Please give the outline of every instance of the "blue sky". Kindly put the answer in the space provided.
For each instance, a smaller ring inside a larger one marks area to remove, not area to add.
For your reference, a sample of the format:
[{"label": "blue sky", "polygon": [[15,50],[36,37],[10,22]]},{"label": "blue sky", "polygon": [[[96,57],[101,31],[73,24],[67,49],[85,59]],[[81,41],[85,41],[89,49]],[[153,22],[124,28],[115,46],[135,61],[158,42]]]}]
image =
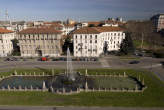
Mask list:
[{"label": "blue sky", "polygon": [[147,19],[153,15],[154,14],[160,13],[164,13],[164,0],[0,0],[0,20],[3,20],[5,15],[4,16],[6,8],[7,9],[10,17],[12,20],[44,20],[48,21],[55,20],[65,20],[69,18],[76,20],[84,21],[85,20],[103,20],[108,18],[109,17],[122,17],[125,19]]}]

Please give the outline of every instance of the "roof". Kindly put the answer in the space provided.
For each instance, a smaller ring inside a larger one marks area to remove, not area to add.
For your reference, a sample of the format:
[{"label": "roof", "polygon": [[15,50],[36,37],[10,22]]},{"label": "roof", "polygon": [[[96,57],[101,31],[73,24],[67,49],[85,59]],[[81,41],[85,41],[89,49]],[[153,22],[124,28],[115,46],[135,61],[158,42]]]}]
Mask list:
[{"label": "roof", "polygon": [[89,21],[88,24],[88,26],[93,24],[95,26],[100,26],[98,25],[103,24],[99,21]]},{"label": "roof", "polygon": [[73,34],[98,34],[102,32],[100,32],[96,29],[93,27],[85,27],[74,31]]},{"label": "roof", "polygon": [[111,32],[124,31],[125,29],[118,27],[107,26],[105,27],[95,27],[98,31],[103,32]]},{"label": "roof", "polygon": [[65,27],[74,27],[76,25],[74,24],[64,24]]},{"label": "roof", "polygon": [[56,30],[53,28],[29,28],[24,30],[23,30],[18,33],[19,34],[59,34],[62,32],[57,30]]},{"label": "roof", "polygon": [[52,22],[44,22],[44,25],[49,25],[55,27],[63,27],[60,23]]},{"label": "roof", "polygon": [[114,24],[123,25],[124,23],[119,21],[107,20],[103,22],[109,24]]},{"label": "roof", "polygon": [[113,32],[120,31],[124,31],[124,29],[119,27],[113,27],[109,26],[111,27],[86,27],[79,29],[73,32],[75,33],[72,34],[98,34],[104,32]]},{"label": "roof", "polygon": [[12,33],[13,31],[1,28],[0,29],[0,34],[8,33]]}]

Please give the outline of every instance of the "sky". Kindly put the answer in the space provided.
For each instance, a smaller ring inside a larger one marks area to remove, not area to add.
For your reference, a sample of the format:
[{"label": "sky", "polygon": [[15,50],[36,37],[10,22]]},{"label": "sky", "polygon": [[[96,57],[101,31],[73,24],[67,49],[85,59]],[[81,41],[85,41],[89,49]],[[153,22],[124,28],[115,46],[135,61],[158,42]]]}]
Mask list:
[{"label": "sky", "polygon": [[139,20],[148,19],[153,15],[159,13],[164,13],[164,0],[0,0],[0,20],[4,20],[5,18],[5,10],[8,10],[9,18],[14,21],[15,20],[23,20],[27,21],[34,20],[42,20],[46,21],[61,20],[66,20],[67,18],[72,19],[78,21],[89,21],[104,20],[110,17],[114,18],[119,17],[121,17],[126,20]]}]

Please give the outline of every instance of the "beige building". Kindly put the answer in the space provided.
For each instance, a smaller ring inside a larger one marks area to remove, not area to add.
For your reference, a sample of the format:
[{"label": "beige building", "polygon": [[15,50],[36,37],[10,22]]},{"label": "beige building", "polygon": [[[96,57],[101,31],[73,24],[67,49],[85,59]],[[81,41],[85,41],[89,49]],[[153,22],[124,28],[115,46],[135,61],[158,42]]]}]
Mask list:
[{"label": "beige building", "polygon": [[18,38],[21,54],[21,56],[28,57],[46,56],[55,57],[60,55],[62,51],[61,44],[61,31],[58,31],[52,28],[28,28],[30,29],[22,30],[22,31],[18,33],[17,40]]},{"label": "beige building", "polygon": [[5,56],[11,55],[12,51],[13,51],[13,46],[12,41],[14,38],[14,32],[6,29],[0,28],[0,57],[7,57]]}]

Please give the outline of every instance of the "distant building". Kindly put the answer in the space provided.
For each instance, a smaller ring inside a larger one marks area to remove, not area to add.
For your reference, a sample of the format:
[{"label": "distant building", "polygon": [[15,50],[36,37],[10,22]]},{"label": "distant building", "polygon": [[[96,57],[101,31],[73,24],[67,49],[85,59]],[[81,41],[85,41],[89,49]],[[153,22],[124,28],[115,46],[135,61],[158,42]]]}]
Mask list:
[{"label": "distant building", "polygon": [[64,24],[63,26],[63,30],[62,31],[64,35],[68,35],[69,34],[75,30],[75,24]]},{"label": "distant building", "polygon": [[34,21],[34,27],[37,27],[43,25],[45,23],[42,21]]},{"label": "distant building", "polygon": [[154,15],[151,19],[152,23],[153,22],[155,29],[156,32],[158,32],[162,30],[163,28],[164,30],[164,14],[156,14],[158,15]]},{"label": "distant building", "polygon": [[0,24],[0,28],[5,28],[3,29],[11,30],[15,32],[18,32],[24,29],[25,29],[29,28],[27,26],[27,24],[23,21],[18,22],[20,21],[16,22],[10,22],[2,23]]},{"label": "distant building", "polygon": [[75,24],[75,21],[70,19],[67,19],[66,24]]},{"label": "distant building", "polygon": [[45,22],[43,26],[42,24],[42,27],[50,27],[60,31],[62,31],[62,35],[67,35],[71,33],[71,32],[75,30],[75,24],[65,24],[53,22]]},{"label": "distant building", "polygon": [[77,57],[99,57],[104,51],[105,45],[107,49],[109,51],[117,50],[116,51],[120,49],[120,45],[122,41],[125,37],[125,34],[123,29],[118,27],[86,27],[79,29],[75,31],[74,30],[73,36],[74,52],[74,56]]},{"label": "distant building", "polygon": [[61,31],[58,31],[52,28],[29,28],[27,29],[22,31],[18,33],[17,40],[18,38],[21,54],[21,56],[28,57],[47,56],[52,56],[50,57],[60,56],[61,52],[62,52],[61,45]]},{"label": "distant building", "polygon": [[5,57],[9,55],[11,55],[11,54],[13,50],[13,45],[11,40],[15,39],[14,38],[14,32],[6,29],[0,28],[0,55],[1,57]]}]

